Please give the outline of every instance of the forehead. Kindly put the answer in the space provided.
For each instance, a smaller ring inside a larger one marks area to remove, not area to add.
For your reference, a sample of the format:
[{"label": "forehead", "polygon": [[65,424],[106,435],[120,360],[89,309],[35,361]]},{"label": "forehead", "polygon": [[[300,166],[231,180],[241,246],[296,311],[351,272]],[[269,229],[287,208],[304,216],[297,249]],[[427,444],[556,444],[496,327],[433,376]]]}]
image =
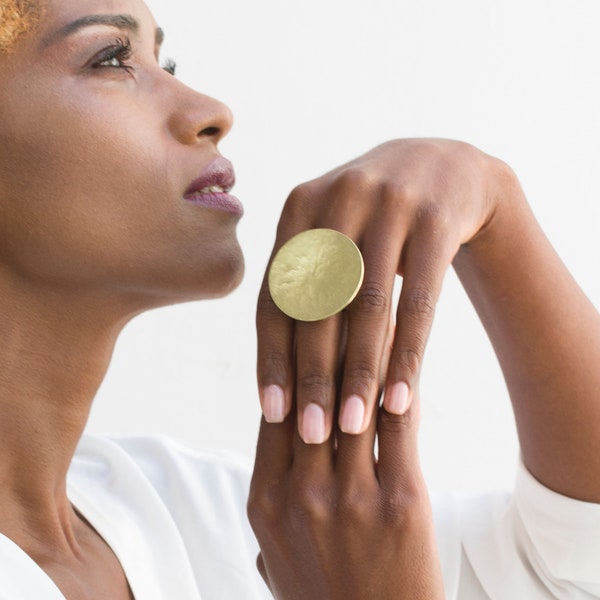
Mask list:
[{"label": "forehead", "polygon": [[154,31],[156,24],[150,11],[143,0],[47,0],[46,4],[48,11],[43,28],[46,32],[62,28],[82,18],[92,15],[130,15],[144,28],[148,27]]}]

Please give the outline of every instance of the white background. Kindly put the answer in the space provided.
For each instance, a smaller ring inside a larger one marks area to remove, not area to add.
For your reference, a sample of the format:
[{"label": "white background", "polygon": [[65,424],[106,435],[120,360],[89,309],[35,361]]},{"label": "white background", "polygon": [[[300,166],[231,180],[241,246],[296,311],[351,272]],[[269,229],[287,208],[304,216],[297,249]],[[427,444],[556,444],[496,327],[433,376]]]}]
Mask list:
[{"label": "white background", "polygon": [[[191,304],[151,312],[132,322],[121,335],[110,370],[93,409],[89,428],[94,431],[163,431],[198,447],[222,447],[252,454],[259,416],[255,377],[254,307],[256,295],[273,239],[280,208],[292,186],[312,178],[386,140],[397,137],[436,136],[464,139],[509,162],[519,175],[531,203],[548,236],[595,305],[600,307],[600,206],[600,115],[600,1],[540,0],[364,0],[199,0],[150,0],[150,6],[166,33],[165,53],[179,62],[179,76],[188,84],[229,104],[237,118],[234,128],[220,148],[234,162],[239,180],[235,190],[247,209],[238,233],[247,258],[247,275],[241,287],[225,300]],[[431,488],[471,490],[511,486],[518,448],[506,391],[487,338],[452,272],[448,274],[422,375],[423,418],[421,445],[424,468]]]}]

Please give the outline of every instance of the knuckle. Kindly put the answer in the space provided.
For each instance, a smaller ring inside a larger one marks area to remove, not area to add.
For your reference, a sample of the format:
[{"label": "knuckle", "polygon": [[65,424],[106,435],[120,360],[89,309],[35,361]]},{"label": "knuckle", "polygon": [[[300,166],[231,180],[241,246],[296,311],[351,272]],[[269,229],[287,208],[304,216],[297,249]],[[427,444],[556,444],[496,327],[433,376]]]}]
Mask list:
[{"label": "knuckle", "polygon": [[296,383],[298,394],[308,402],[315,402],[324,407],[328,406],[335,387],[335,379],[334,375],[321,371],[310,371],[306,373],[299,374]]},{"label": "knuckle", "polygon": [[389,206],[395,209],[402,206],[409,204],[411,195],[408,187],[404,181],[396,179],[390,180],[386,180],[381,186],[381,197],[385,206]]},{"label": "knuckle", "polygon": [[413,422],[414,415],[412,410],[407,411],[401,415],[391,413],[385,410],[381,410],[378,419],[378,428],[380,432],[384,431],[393,434],[405,435],[406,430],[410,428]]},{"label": "knuckle", "polygon": [[281,506],[280,495],[274,486],[258,489],[253,485],[250,490],[247,502],[246,509],[248,518],[251,525],[254,529],[261,528],[269,523],[277,521]]},{"label": "knuckle", "polygon": [[304,182],[293,188],[288,197],[284,206],[283,214],[285,214],[289,211],[293,211],[298,209],[298,207],[303,207],[307,204],[309,204],[314,196],[314,182]]},{"label": "knuckle", "polygon": [[259,367],[259,373],[261,380],[266,381],[284,382],[287,381],[289,362],[289,356],[284,352],[275,349],[271,349],[262,353],[260,361],[258,361]]},{"label": "knuckle", "polygon": [[290,370],[290,357],[288,353],[281,348],[281,346],[275,345],[276,346],[262,347],[258,348],[258,359],[256,365],[256,371],[260,386],[274,383],[280,385],[285,385],[289,378]]},{"label": "knuckle", "polygon": [[314,370],[299,374],[297,381],[298,390],[302,393],[314,398],[320,399],[325,404],[325,398],[329,391],[331,391],[335,385],[334,376],[323,371],[319,370]]},{"label": "knuckle", "polygon": [[364,192],[370,189],[374,183],[373,177],[366,168],[358,166],[352,166],[340,171],[336,178],[336,187],[341,191],[346,190],[358,192]]},{"label": "knuckle", "polygon": [[448,209],[440,202],[430,201],[422,204],[417,211],[417,218],[420,223],[427,225],[441,225],[447,222],[448,218]]},{"label": "knuckle", "polygon": [[378,505],[379,516],[385,523],[400,527],[405,530],[417,526],[421,521],[423,516],[426,512],[428,506],[428,502],[421,491],[420,486],[409,482],[403,486],[401,490],[390,490],[381,495]]},{"label": "knuckle", "polygon": [[353,389],[359,389],[365,391],[365,392],[371,389],[374,385],[378,384],[379,379],[376,372],[375,365],[370,362],[357,362],[346,367],[345,372],[345,376]]},{"label": "knuckle", "polygon": [[406,495],[400,491],[394,491],[383,494],[380,499],[378,505],[379,514],[383,521],[387,523],[404,523],[408,513],[410,504]]},{"label": "knuckle", "polygon": [[339,521],[343,523],[351,523],[355,529],[364,529],[364,526],[373,521],[373,507],[363,500],[355,498],[348,498],[344,497],[339,500],[337,506],[336,516]]},{"label": "knuckle", "polygon": [[400,371],[406,373],[414,374],[418,373],[421,364],[423,352],[422,348],[413,347],[409,348],[406,347],[396,350],[394,357],[394,362]]},{"label": "knuckle", "polygon": [[296,224],[305,222],[309,219],[315,199],[318,197],[314,182],[305,182],[297,186],[291,191],[286,200],[282,211],[277,230],[277,239],[287,239],[291,230],[293,230]]},{"label": "knuckle", "polygon": [[334,503],[331,500],[321,489],[305,485],[296,487],[294,491],[290,496],[286,509],[287,518],[292,529],[298,530],[309,529],[329,521]]},{"label": "knuckle", "polygon": [[417,209],[417,220],[420,225],[425,228],[433,234],[440,235],[446,232],[449,228],[449,212],[446,206],[438,202],[431,201],[423,204]]},{"label": "knuckle", "polygon": [[401,296],[400,303],[400,308],[403,314],[413,317],[421,317],[429,319],[432,318],[435,311],[435,300],[433,294],[429,289],[422,287],[418,287],[409,290]]},{"label": "knuckle", "polygon": [[361,288],[357,296],[353,302],[352,307],[353,311],[371,314],[372,313],[384,313],[387,315],[390,305],[390,300],[389,295],[384,287],[377,283],[369,282],[365,282]]},{"label": "knuckle", "polygon": [[365,492],[364,487],[357,485],[350,485],[345,487],[338,496],[336,504],[336,516],[343,522],[353,523],[354,525],[358,525],[369,522],[373,516],[373,499],[369,494]]}]

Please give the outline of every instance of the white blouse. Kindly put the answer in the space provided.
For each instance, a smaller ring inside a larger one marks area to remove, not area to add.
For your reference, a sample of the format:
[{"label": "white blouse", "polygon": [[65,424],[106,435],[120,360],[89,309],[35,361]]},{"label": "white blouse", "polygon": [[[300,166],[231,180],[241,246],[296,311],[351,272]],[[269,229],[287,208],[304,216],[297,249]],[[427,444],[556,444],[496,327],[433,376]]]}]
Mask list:
[{"label": "white blouse", "polygon": [[[107,542],[121,563],[136,600],[255,600],[272,598],[255,567],[258,548],[246,519],[245,505],[250,475],[249,461],[234,455],[193,451],[161,436],[112,437],[84,435],[69,471],[68,492],[71,502]],[[600,598],[600,506],[563,497],[542,486],[520,464],[514,493],[469,497],[447,494],[432,498],[439,549],[448,600],[530,600],[555,598],[576,599]],[[0,534],[0,600],[66,600],[50,578],[12,541]]]}]

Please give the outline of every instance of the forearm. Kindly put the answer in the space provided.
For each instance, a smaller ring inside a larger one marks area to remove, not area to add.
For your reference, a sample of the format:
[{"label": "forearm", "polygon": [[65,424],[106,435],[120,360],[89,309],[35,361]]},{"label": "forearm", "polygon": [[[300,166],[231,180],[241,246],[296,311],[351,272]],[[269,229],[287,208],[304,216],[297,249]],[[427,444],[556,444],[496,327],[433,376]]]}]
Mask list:
[{"label": "forearm", "polygon": [[600,420],[600,316],[568,272],[541,230],[529,208],[516,179],[507,169],[496,164],[493,193],[497,194],[497,209],[486,228],[468,244],[462,247],[453,264],[486,329],[500,362],[513,404],[524,463],[540,481],[555,491],[584,500],[600,502]]}]

